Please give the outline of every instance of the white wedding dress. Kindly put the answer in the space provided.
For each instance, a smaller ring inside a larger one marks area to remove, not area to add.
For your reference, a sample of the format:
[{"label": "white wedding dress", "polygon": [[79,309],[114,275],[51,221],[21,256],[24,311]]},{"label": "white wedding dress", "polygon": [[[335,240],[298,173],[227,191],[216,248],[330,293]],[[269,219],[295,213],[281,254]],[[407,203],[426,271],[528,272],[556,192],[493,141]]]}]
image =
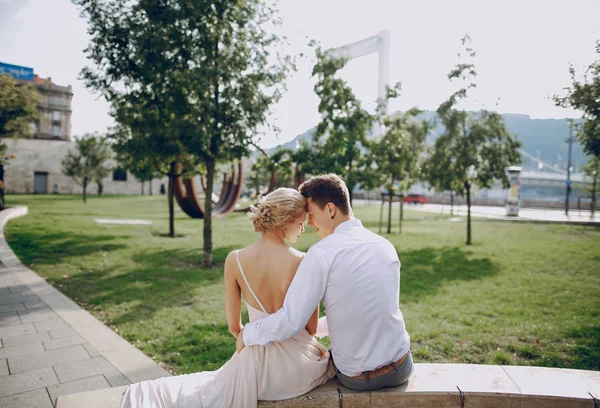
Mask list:
[{"label": "white wedding dress", "polygon": [[[216,371],[202,372],[142,382],[130,385],[121,400],[121,408],[197,408],[220,407],[257,407],[257,400],[278,400],[296,397],[306,393],[335,376],[329,357],[329,352],[305,330],[292,338],[280,343],[271,343],[265,346],[253,346],[244,348],[240,353],[234,353],[230,360]],[[258,310],[246,302],[250,321],[262,319],[269,315],[247,281],[238,258],[238,266],[249,290],[262,310]]]}]

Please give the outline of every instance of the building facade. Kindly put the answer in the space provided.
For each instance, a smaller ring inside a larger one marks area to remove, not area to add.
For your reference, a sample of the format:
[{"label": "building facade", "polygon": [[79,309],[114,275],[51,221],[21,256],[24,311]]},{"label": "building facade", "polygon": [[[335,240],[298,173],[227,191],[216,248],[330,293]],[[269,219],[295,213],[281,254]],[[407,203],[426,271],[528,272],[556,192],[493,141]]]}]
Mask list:
[{"label": "building facade", "polygon": [[[71,86],[61,86],[53,83],[51,78],[44,79],[34,74],[33,69],[0,62],[0,73],[12,76],[20,82],[33,84],[40,94],[41,98],[39,106],[40,117],[32,126],[33,134],[31,138],[19,139],[6,138],[1,141],[7,146],[5,164],[0,166],[0,177],[6,193],[43,194],[82,194],[83,188],[77,181],[63,174],[62,169],[62,162],[69,151],[76,148],[71,133],[71,107],[73,95]],[[111,174],[102,181],[102,194],[142,194],[142,183],[125,169],[120,168],[114,160],[109,160],[106,164],[112,169]],[[148,183],[144,183],[145,193],[159,194],[162,185],[168,186],[168,178],[164,178],[153,180],[151,189]],[[99,186],[95,181],[88,185],[87,193],[97,194]]]},{"label": "building facade", "polygon": [[[4,164],[4,185],[6,193],[43,194],[81,194],[83,190],[82,186],[62,172],[62,162],[68,151],[75,148],[75,141],[28,139],[7,139],[3,141],[7,146],[7,155],[12,158]],[[125,169],[121,169],[115,161],[110,160],[106,163],[112,170],[108,177],[102,180],[103,194],[120,194],[127,195],[142,194],[142,183]],[[168,177],[152,180],[152,194],[159,194],[161,184],[168,187]],[[92,181],[87,188],[88,194],[96,194],[98,190],[98,184]],[[149,193],[149,185],[147,181],[144,185],[145,194]]]},{"label": "building facade", "polygon": [[44,79],[35,75],[33,82],[41,97],[41,101],[38,107],[40,114],[40,118],[34,125],[33,137],[37,139],[58,140],[68,141],[72,140],[71,135],[71,106],[73,95],[71,86],[61,86],[54,84],[50,78]]}]

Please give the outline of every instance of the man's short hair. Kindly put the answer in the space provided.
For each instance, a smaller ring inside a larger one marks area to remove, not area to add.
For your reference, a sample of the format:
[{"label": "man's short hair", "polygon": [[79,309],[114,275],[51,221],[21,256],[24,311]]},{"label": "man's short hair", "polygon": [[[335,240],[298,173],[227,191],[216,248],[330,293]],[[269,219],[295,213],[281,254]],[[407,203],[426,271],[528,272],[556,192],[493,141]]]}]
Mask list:
[{"label": "man's short hair", "polygon": [[330,202],[336,205],[344,215],[348,215],[350,207],[349,196],[349,191],[344,181],[336,174],[331,173],[322,175],[314,176],[299,186],[299,191],[305,198],[310,199],[322,210]]}]

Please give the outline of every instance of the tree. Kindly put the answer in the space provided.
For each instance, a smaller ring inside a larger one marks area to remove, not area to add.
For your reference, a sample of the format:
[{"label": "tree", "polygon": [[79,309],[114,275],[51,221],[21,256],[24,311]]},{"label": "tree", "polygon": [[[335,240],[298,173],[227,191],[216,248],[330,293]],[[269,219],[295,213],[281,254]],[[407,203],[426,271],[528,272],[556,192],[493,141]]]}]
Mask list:
[{"label": "tree", "polygon": [[[266,29],[280,24],[276,10],[262,0],[229,1],[225,0],[172,1],[143,0],[133,3],[127,0],[75,0],[89,19],[92,42],[85,52],[96,63],[97,69],[84,69],[83,76],[88,86],[102,92],[115,108],[115,115],[119,123],[127,123],[134,130],[151,138],[160,131],[173,148],[168,154],[188,156],[191,161],[203,160],[207,171],[207,190],[212,192],[216,164],[242,158],[255,142],[258,127],[265,124],[272,104],[280,98],[284,79],[292,61],[278,52],[281,41],[279,37]],[[203,266],[212,265],[212,195],[206,194],[203,239]]]},{"label": "tree", "polygon": [[[325,171],[338,173],[344,177],[350,193],[350,199],[352,203],[352,191],[358,180],[359,170],[356,166],[361,160],[367,141],[367,135],[375,121],[375,116],[366,111],[347,83],[336,75],[337,71],[345,66],[347,60],[339,58],[333,58],[319,48],[317,52],[317,61],[312,74],[318,78],[314,88],[315,92],[320,99],[318,110],[321,115],[321,121],[317,126],[314,138],[319,143],[317,162]],[[322,140],[325,135],[326,139]]]},{"label": "tree", "polygon": [[[467,245],[471,245],[471,187],[489,188],[494,180],[499,179],[506,189],[510,184],[505,169],[522,161],[519,151],[521,143],[507,131],[501,114],[483,109],[473,115],[455,108],[459,101],[466,98],[469,89],[476,87],[472,80],[477,74],[472,60],[476,53],[470,46],[471,40],[468,34],[461,40],[465,50],[466,61],[458,64],[448,75],[450,81],[460,80],[467,81],[466,85],[451,95],[448,100],[442,103],[437,111],[445,130],[436,140],[430,162],[436,170],[429,172],[434,185],[442,185],[462,196],[466,197],[468,210],[467,215]],[[446,172],[440,179],[436,179],[442,172]]]},{"label": "tree", "polygon": [[[32,85],[18,82],[9,75],[0,74],[0,139],[7,138],[11,138],[30,137],[32,133],[32,123],[39,118],[39,112],[37,107],[40,101],[40,97],[38,92]],[[0,165],[4,164],[5,157],[6,145],[0,143]]]},{"label": "tree", "polygon": [[[555,95],[553,98],[557,106],[574,108],[583,112],[582,117],[584,121],[582,125],[577,127],[575,134],[582,146],[584,151],[591,156],[600,157],[600,61],[596,61],[589,66],[582,81],[577,80],[576,76],[576,72],[573,66],[569,67],[572,81],[572,86],[565,88],[568,95],[564,96]],[[600,55],[600,41],[598,41],[596,47],[596,52]]]},{"label": "tree", "polygon": [[270,174],[265,164],[265,159],[261,160],[264,156],[260,156],[257,160],[253,162],[250,172],[246,173],[247,187],[249,190],[253,188],[255,191],[254,197],[259,198],[262,194],[261,187],[268,183],[270,178]]},{"label": "tree", "polygon": [[102,166],[97,169],[97,170],[94,176],[93,181],[97,183],[98,190],[97,192],[98,196],[101,196],[103,192],[103,180],[107,177],[108,177],[110,173],[112,170],[110,167]]},{"label": "tree", "polygon": [[306,140],[302,140],[296,151],[292,155],[292,160],[294,164],[293,177],[294,185],[298,186],[303,183],[307,174],[314,173],[315,152]]},{"label": "tree", "polygon": [[[425,143],[430,127],[429,122],[416,120],[416,116],[422,111],[414,108],[403,114],[399,113],[384,119],[385,131],[383,137],[371,146],[380,183],[385,186],[390,196],[388,211],[388,220],[387,233],[391,233],[391,209],[393,196],[397,191],[401,193],[410,189],[413,184],[420,179]],[[403,203],[400,199],[401,215]]]},{"label": "tree", "polygon": [[582,171],[590,178],[592,182],[591,193],[591,217],[593,218],[595,213],[597,201],[597,191],[598,177],[600,177],[600,157],[596,156],[590,158],[588,162],[582,167]]},{"label": "tree", "polygon": [[293,164],[293,151],[288,148],[280,148],[271,154],[270,159],[273,165],[273,169],[276,175],[276,188],[283,187],[288,187],[292,184]]},{"label": "tree", "polygon": [[151,157],[136,157],[123,148],[123,145],[116,146],[117,152],[116,160],[121,166],[129,171],[135,177],[142,183],[141,194],[144,195],[144,182],[149,182],[149,195],[152,195],[152,180],[160,176],[160,174],[151,159]]},{"label": "tree", "polygon": [[[175,137],[167,131],[162,131],[158,126],[159,117],[153,114],[153,108],[143,105],[139,107],[140,116],[130,120],[128,115],[121,115],[121,123],[128,123],[133,126],[118,124],[109,135],[113,149],[116,153],[118,159],[130,164],[135,168],[137,165],[153,167],[156,172],[169,178],[168,190],[169,232],[168,237],[175,238],[174,209],[174,187],[175,179],[185,173],[184,169],[193,169],[197,167],[198,163],[197,159],[188,153],[183,146],[179,137]],[[162,126],[168,130],[168,122]],[[179,162],[183,166],[178,166]]]},{"label": "tree", "polygon": [[105,140],[97,135],[91,134],[87,134],[80,138],[75,140],[75,150],[70,150],[62,161],[62,165],[63,173],[72,178],[83,187],[83,201],[86,202],[87,198],[87,188],[90,182],[100,179],[102,174],[107,174],[107,169],[105,162],[110,158],[111,154],[109,146]]}]

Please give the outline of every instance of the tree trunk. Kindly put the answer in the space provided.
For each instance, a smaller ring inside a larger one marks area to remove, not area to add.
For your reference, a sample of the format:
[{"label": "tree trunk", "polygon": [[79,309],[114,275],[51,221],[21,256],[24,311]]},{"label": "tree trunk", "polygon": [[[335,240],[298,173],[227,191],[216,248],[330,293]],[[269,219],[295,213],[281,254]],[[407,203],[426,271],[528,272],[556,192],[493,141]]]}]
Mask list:
[{"label": "tree trunk", "polygon": [[454,193],[452,190],[451,195],[451,204],[450,202],[451,209],[450,214],[452,217],[453,213],[454,199]]},{"label": "tree trunk", "polygon": [[212,264],[212,208],[213,204],[211,199],[213,187],[215,170],[215,162],[212,158],[206,161],[207,169],[207,190],[205,194],[205,211],[204,216],[203,241],[203,260],[202,265],[209,268]]},{"label": "tree trunk", "polygon": [[467,238],[466,245],[470,245],[472,244],[471,235],[471,210],[470,189],[470,183],[466,182],[465,181],[464,185],[466,189],[466,194],[468,211],[467,216]]},{"label": "tree trunk", "polygon": [[87,178],[84,178],[83,181],[83,202],[86,203],[87,199],[87,187],[88,183]]},{"label": "tree trunk", "polygon": [[152,190],[152,184],[153,178],[150,178],[149,183],[149,194],[151,197],[153,193]]},{"label": "tree trunk", "polygon": [[597,180],[598,174],[594,174],[592,190],[591,205],[591,217],[593,218],[595,213],[596,205],[596,194]]},{"label": "tree trunk", "polygon": [[399,229],[399,231],[400,235],[402,231],[403,212],[403,197],[401,194],[400,199],[400,207],[399,205],[400,211]]},{"label": "tree trunk", "polygon": [[168,193],[169,215],[169,237],[175,238],[174,219],[174,185],[176,174],[175,167],[177,162],[172,162],[170,166],[169,179]]},{"label": "tree trunk", "polygon": [[141,194],[143,197],[144,193],[144,181],[141,181]]},{"label": "tree trunk", "polygon": [[390,234],[391,232],[391,225],[392,207],[392,203],[393,195],[390,189],[389,194],[389,199],[388,212],[388,216],[387,233]]},{"label": "tree trunk", "polygon": [[103,192],[103,184],[101,182],[97,182],[98,188],[98,196],[102,196]]}]

